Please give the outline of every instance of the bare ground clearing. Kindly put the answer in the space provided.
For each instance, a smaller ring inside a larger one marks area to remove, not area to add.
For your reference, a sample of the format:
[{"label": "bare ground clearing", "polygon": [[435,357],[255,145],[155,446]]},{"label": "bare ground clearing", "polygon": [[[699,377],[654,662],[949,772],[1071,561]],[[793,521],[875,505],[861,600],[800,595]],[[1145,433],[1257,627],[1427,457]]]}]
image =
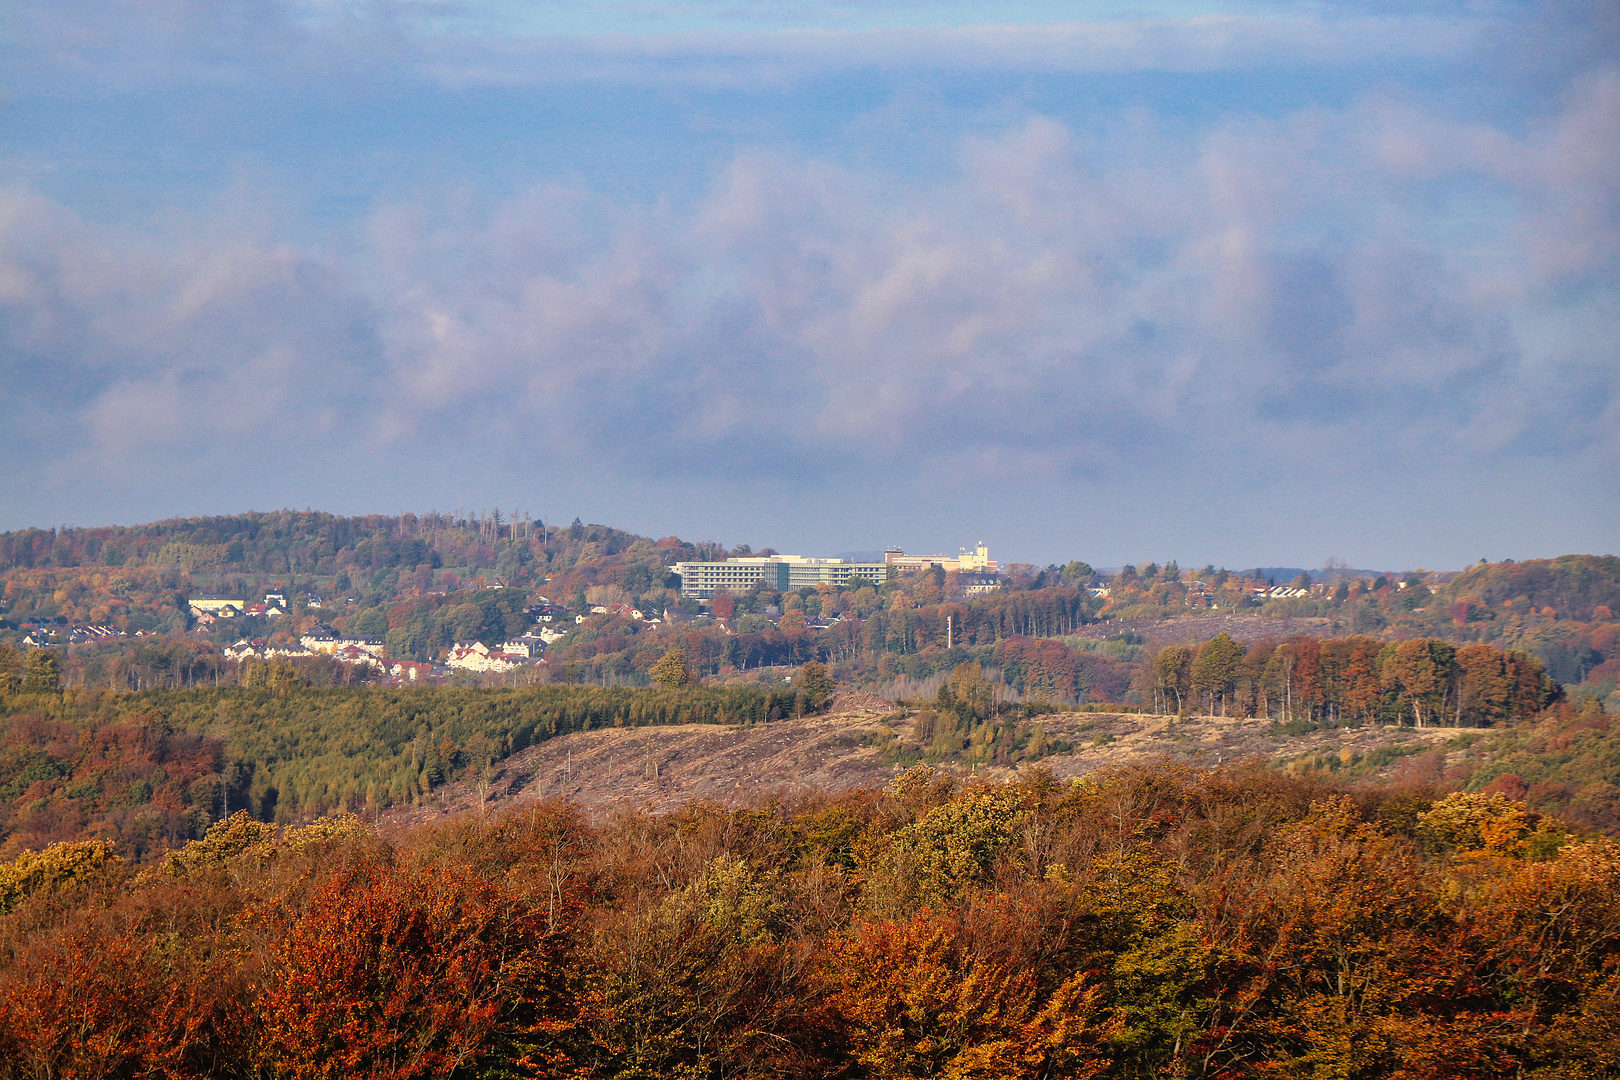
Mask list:
[{"label": "bare ground clearing", "polygon": [[[823,716],[742,727],[695,725],[601,729],[551,739],[496,764],[486,785],[457,782],[439,789],[431,803],[395,807],[380,816],[384,828],[401,828],[471,811],[497,812],[545,799],[567,799],[593,817],[629,807],[666,811],[693,799],[742,804],[777,795],[881,787],[903,768],[866,739],[890,719],[894,731],[908,736],[912,714],[863,707]],[[1212,716],[1185,718],[1145,714],[1061,713],[1040,718],[1047,736],[1073,743],[1073,752],[1045,756],[1038,763],[1064,779],[1102,768],[1160,759],[1215,764],[1259,757],[1273,761],[1315,754],[1367,755],[1388,746],[1428,750],[1469,732],[1446,728],[1414,729],[1374,726],[1320,730],[1294,736],[1272,733],[1270,721]],[[962,775],[1015,778],[1019,769],[941,763],[938,767]]]},{"label": "bare ground clearing", "polygon": [[1342,621],[1318,617],[1265,617],[1225,615],[1186,615],[1170,618],[1113,619],[1086,625],[1075,630],[1071,636],[1105,639],[1116,638],[1127,632],[1137,634],[1158,645],[1191,644],[1209,640],[1224,631],[1235,640],[1248,645],[1265,638],[1280,640],[1291,636],[1332,637],[1354,633]]}]

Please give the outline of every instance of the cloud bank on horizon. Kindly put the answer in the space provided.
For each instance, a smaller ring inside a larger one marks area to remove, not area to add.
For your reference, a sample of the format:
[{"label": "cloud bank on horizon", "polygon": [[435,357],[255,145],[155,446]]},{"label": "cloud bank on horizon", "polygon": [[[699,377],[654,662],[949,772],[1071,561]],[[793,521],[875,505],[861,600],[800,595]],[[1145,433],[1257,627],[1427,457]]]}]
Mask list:
[{"label": "cloud bank on horizon", "polygon": [[490,505],[807,551],[990,541],[1007,558],[1311,563],[1331,554],[1361,565],[1430,566],[1620,548],[1620,24],[1612,4],[1165,4],[1120,15],[1048,4],[404,4],[19,2],[0,51],[0,409],[0,529],[310,504],[342,512]]}]

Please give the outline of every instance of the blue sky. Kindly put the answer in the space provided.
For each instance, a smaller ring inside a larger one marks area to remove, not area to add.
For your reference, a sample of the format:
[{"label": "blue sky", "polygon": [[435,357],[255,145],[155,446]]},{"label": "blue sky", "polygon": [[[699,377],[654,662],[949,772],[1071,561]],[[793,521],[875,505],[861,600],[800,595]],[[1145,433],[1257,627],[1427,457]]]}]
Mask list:
[{"label": "blue sky", "polygon": [[15,0],[0,27],[0,527],[103,523],[291,505],[353,512],[493,507],[810,553],[886,546],[946,550],[984,538],[1003,559],[1307,565],[1431,566],[1620,548],[1620,19],[1608,4],[1202,3],[340,3]]}]

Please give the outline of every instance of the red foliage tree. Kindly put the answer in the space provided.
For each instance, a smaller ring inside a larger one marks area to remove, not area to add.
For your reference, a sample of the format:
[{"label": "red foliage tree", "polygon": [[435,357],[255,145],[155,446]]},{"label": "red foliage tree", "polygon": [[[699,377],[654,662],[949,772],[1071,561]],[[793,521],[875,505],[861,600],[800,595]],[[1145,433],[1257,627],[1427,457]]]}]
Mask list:
[{"label": "red foliage tree", "polygon": [[571,1016],[566,930],[550,927],[545,908],[462,867],[400,865],[369,856],[316,880],[303,906],[294,913],[260,912],[264,927],[271,936],[267,980],[259,1002],[266,1062],[281,1075],[302,1079],[447,1077],[491,1054],[510,1060],[512,1075],[551,1077],[577,1073],[566,1045],[577,1024]]}]

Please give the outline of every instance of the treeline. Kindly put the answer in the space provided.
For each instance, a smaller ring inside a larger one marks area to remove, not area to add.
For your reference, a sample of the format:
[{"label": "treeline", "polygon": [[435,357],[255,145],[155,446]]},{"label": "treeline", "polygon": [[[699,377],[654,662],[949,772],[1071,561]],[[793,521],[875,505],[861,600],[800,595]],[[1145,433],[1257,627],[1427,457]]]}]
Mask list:
[{"label": "treeline", "polygon": [[1119,702],[1127,700],[1133,668],[1130,663],[1096,653],[1082,652],[1066,642],[1015,635],[997,643],[989,654],[991,662],[1000,667],[1008,684],[1021,693],[1045,700]]},{"label": "treeline", "polygon": [[636,690],[571,686],[543,686],[512,689],[434,689],[318,688],[302,685],[294,668],[283,667],[260,687],[116,694],[94,691],[18,690],[0,709],[0,853],[88,836],[102,836],[124,857],[140,860],[202,834],[209,824],[239,809],[265,821],[305,820],[326,812],[376,810],[424,799],[452,778],[473,778],[493,763],[552,736],[606,727],[702,723],[747,724],[786,717],[806,708],[795,693],[739,686]]},{"label": "treeline", "polygon": [[704,803],[662,816],[628,812],[593,824],[555,803],[492,820],[465,819],[388,842],[348,818],[284,832],[240,816],[141,872],[91,841],[0,864],[0,1077],[60,1076],[505,1078],[794,1077],[1075,1078],[1337,1076],[1409,1080],[1611,1076],[1619,1024],[1613,968],[1620,955],[1620,844],[1577,837],[1504,796],[1342,786],[1252,769],[1131,768],[1064,785],[1035,770],[1018,784],[959,786],[924,769],[905,773],[889,789],[730,809]]},{"label": "treeline", "polygon": [[[753,613],[733,613],[726,623],[705,617],[678,624],[653,624],[619,616],[594,614],[546,653],[554,676],[602,681],[642,680],[650,667],[671,646],[680,648],[698,674],[726,676],[764,667],[794,666],[814,659],[833,665],[841,681],[870,683],[902,675],[930,675],[970,659],[989,659],[1003,637],[1068,632],[1088,621],[1088,599],[1083,592],[1066,586],[1002,593],[951,602],[916,603],[909,592],[917,583],[902,579],[877,588],[805,590],[812,594],[764,594],[742,598],[753,606],[787,604],[777,623]],[[832,625],[817,629],[809,619],[833,619]]]},{"label": "treeline", "polygon": [[1531,722],[1494,732],[1466,754],[1473,761],[1466,780],[1468,789],[1504,795],[1588,828],[1600,829],[1612,834],[1620,832],[1620,715],[1605,711],[1596,699],[1588,697],[1578,703],[1561,702]]},{"label": "treeline", "polygon": [[[1387,643],[1370,637],[1263,639],[1245,647],[1224,633],[1200,645],[1158,648],[1074,638],[1056,639],[1015,635],[972,646],[928,642],[916,653],[891,653],[884,646],[899,646],[882,612],[864,619],[852,614],[819,634],[802,625],[749,627],[744,617],[733,630],[709,620],[683,625],[653,624],[613,615],[593,616],[548,651],[548,664],[524,672],[526,682],[647,687],[653,666],[671,649],[679,649],[695,672],[730,686],[742,681],[750,669],[826,660],[839,682],[881,684],[899,675],[926,679],[970,662],[994,668],[1021,695],[1062,703],[1133,703],[1169,712],[1204,711],[1308,723],[1372,722],[1481,727],[1527,719],[1558,698],[1559,689],[1537,657],[1480,643],[1457,646],[1432,638]],[[188,686],[241,683],[244,670],[194,641],[151,640],[124,650],[80,651],[63,669],[65,685],[129,689],[144,679],[147,685]],[[471,628],[521,618],[509,589],[439,608],[417,602],[395,605],[398,626],[387,629],[391,644],[404,646],[403,635],[464,617]],[[319,658],[299,664],[303,681],[336,687],[364,677],[362,670]],[[21,679],[21,655],[0,644],[0,691]],[[955,604],[970,626],[978,603]],[[1039,605],[1042,592],[1026,594]]]},{"label": "treeline", "polygon": [[[1335,633],[1375,635],[1384,638],[1436,637],[1458,644],[1481,642],[1535,654],[1562,684],[1609,680],[1600,697],[1614,692],[1614,678],[1620,671],[1620,557],[1569,555],[1551,559],[1476,564],[1457,575],[1427,574],[1355,576],[1339,569],[1318,572],[1316,591],[1305,597],[1272,597],[1267,587],[1278,583],[1210,567],[1188,573],[1172,565],[1129,566],[1100,584],[1109,592],[1102,616],[1123,623],[1199,616],[1212,608],[1223,616],[1247,618],[1314,618],[1327,620]],[[1284,585],[1309,586],[1310,580],[1297,580]]]},{"label": "treeline", "polygon": [[[1448,615],[1479,622],[1491,612],[1507,613],[1515,608],[1553,609],[1546,614],[1578,621],[1612,621],[1620,607],[1620,557],[1571,555],[1551,559],[1481,563],[1467,569],[1438,590],[1439,599],[1448,606]],[[1453,605],[1467,605],[1467,610],[1459,610]]]},{"label": "treeline", "polygon": [[[476,777],[497,761],[555,735],[613,726],[766,722],[819,706],[779,683],[608,687],[560,683],[504,687],[385,688],[310,684],[304,664],[247,665],[240,685],[127,693],[61,687],[50,651],[33,651],[20,671],[0,671],[0,834],[11,849],[103,834],[131,859],[200,835],[210,822],[241,808],[266,821],[304,820],[333,810],[370,811],[423,800],[450,779]],[[1531,720],[1560,696],[1536,659],[1482,645],[1454,646],[1429,639],[1385,644],[1367,638],[1297,639],[1245,647],[1223,634],[1197,648],[1168,647],[1137,665],[1145,694],[1159,710],[1267,717],[1299,728],[1369,722],[1485,727]],[[940,690],[936,710],[918,723],[913,744],[885,746],[896,761],[946,760],[1016,765],[1062,750],[1039,729],[1039,710],[1081,688],[1117,692],[1125,663],[1075,651],[1057,640],[1014,637],[981,651],[994,661],[997,682],[989,682],[968,649]],[[1017,709],[1002,702],[1007,687],[1026,699]],[[314,666],[340,674],[355,670],[325,659]]]},{"label": "treeline", "polygon": [[1157,652],[1138,675],[1157,708],[1178,711],[1196,709],[1245,716],[1273,716],[1285,722],[1378,722],[1481,727],[1530,719],[1562,695],[1540,661],[1527,654],[1477,643],[1460,647],[1432,638],[1387,643],[1363,636],[1323,640],[1304,636],[1246,647],[1224,632],[1198,646],[1168,646]]},{"label": "treeline", "polygon": [[[0,569],[70,567],[168,567],[194,572],[332,575],[344,570],[369,572],[392,567],[442,566],[493,567],[502,543],[532,539],[541,542],[569,531],[551,524],[544,533],[536,521],[504,519],[499,510],[473,515],[435,513],[344,517],[318,511],[284,511],[169,520],[134,526],[19,530],[0,534]],[[606,531],[632,540],[632,535]]]}]

